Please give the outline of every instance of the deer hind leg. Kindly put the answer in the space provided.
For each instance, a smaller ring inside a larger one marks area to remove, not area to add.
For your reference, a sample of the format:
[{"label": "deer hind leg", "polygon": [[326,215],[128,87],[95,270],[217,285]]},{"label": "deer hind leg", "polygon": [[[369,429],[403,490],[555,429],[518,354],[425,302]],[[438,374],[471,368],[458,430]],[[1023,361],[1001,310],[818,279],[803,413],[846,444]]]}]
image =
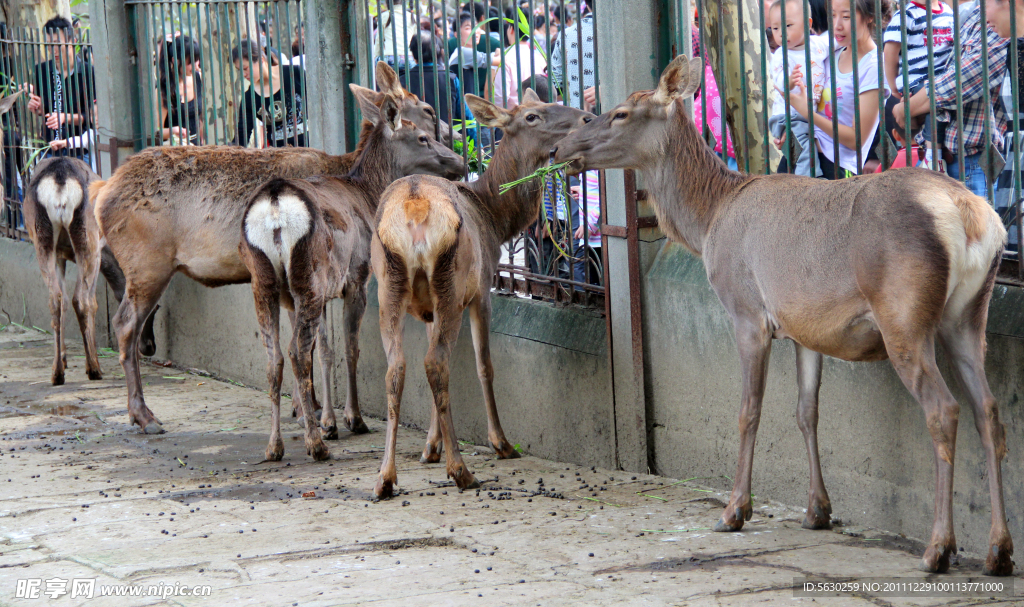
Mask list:
[{"label": "deer hind leg", "polygon": [[[284,445],[280,431],[280,401],[284,362],[280,346],[280,286],[269,261],[265,257],[261,260],[247,260],[247,265],[253,262],[260,263],[257,267],[250,265],[252,277],[252,287],[257,318],[268,357],[267,370],[267,379],[270,393],[271,411],[271,431],[264,458],[268,461],[280,461],[284,454]],[[259,254],[252,253],[254,257]]]},{"label": "deer hind leg", "polygon": [[55,386],[63,385],[65,380],[65,372],[66,362],[62,351],[63,307],[64,293],[62,263],[54,249],[56,242],[57,235],[46,235],[40,232],[37,237],[35,245],[38,263],[49,293],[49,306],[51,314],[51,326],[54,336],[54,357],[51,374],[51,383]]},{"label": "deer hind leg", "polygon": [[322,440],[319,428],[312,422],[317,418],[313,409],[313,351],[319,325],[323,319],[323,299],[309,297],[295,300],[295,314],[296,323],[293,327],[293,336],[289,352],[296,380],[301,417],[304,421],[306,452],[319,462],[330,458],[329,450]]},{"label": "deer hind leg", "polygon": [[[999,418],[998,406],[989,388],[984,368],[985,340],[983,319],[980,324],[969,321],[962,323],[954,321],[940,328],[940,338],[951,359],[954,371],[973,409],[976,428],[979,432],[987,460],[987,472],[990,488],[991,510],[990,545],[984,569],[986,575],[1009,576],[1013,570],[1013,544],[1008,528],[1003,496],[1001,461],[1006,456],[1005,430]],[[988,297],[983,304],[986,312]]]},{"label": "deer hind leg", "polygon": [[810,483],[808,508],[802,525],[804,529],[830,529],[832,508],[822,477],[817,437],[818,413],[818,398],[821,380],[823,357],[820,353],[808,349],[794,342],[797,366],[797,378],[799,390],[797,417],[798,424],[805,440],[810,468]]},{"label": "deer hind leg", "polygon": [[396,455],[397,434],[406,368],[403,344],[403,330],[411,295],[408,284],[403,275],[393,279],[386,275],[378,278],[379,319],[381,336],[388,363],[386,375],[387,416],[385,451],[374,492],[377,497],[383,499],[393,497],[397,484]]},{"label": "deer hind leg", "polygon": [[318,330],[317,347],[318,356],[320,361],[324,395],[319,424],[323,439],[328,440],[338,440],[338,430],[332,395],[332,387],[334,364],[334,351],[327,329],[327,312],[325,304],[322,312]]},{"label": "deer hind leg", "polygon": [[[295,418],[297,423],[303,427],[306,419],[302,416],[298,401],[298,397],[300,390],[298,377],[295,377],[293,385],[292,410],[291,416]],[[296,328],[297,319],[294,305],[288,308],[289,321],[294,335]],[[321,412],[321,406],[316,397],[315,390],[315,386],[311,386],[312,397],[312,406],[314,413]],[[315,340],[313,346],[315,351]]]},{"label": "deer hind leg", "polygon": [[752,517],[751,488],[751,477],[755,442],[760,416],[771,345],[771,334],[762,320],[734,319],[736,338],[742,368],[742,401],[739,419],[740,445],[738,466],[730,501],[714,528],[715,531],[740,531],[745,521]]},{"label": "deer hind leg", "polygon": [[453,479],[459,489],[467,489],[478,488],[480,484],[468,469],[463,460],[458,445],[451,411],[449,386],[451,353],[457,341],[461,325],[461,308],[452,302],[435,297],[435,325],[424,361],[427,378],[434,398],[434,405],[439,422],[446,459],[446,470],[448,477]]},{"label": "deer hind leg", "polygon": [[95,316],[97,308],[95,290],[100,267],[98,244],[95,235],[90,239],[83,226],[73,224],[71,241],[78,269],[75,291],[72,298],[72,302],[83,338],[86,360],[86,373],[90,380],[102,380],[102,373],[97,353],[95,335]]},{"label": "deer hind leg", "polygon": [[470,306],[471,331],[475,350],[477,370],[485,400],[488,424],[488,437],[498,457],[502,459],[518,458],[520,455],[506,438],[499,420],[493,388],[494,373],[489,348],[489,332],[491,311],[489,290],[473,299]]},{"label": "deer hind leg", "polygon": [[[420,459],[420,463],[436,463],[440,461],[442,450],[442,438],[440,422],[436,409],[432,404],[430,408],[430,420],[425,447]],[[432,342],[432,336],[434,325],[433,321],[425,323],[427,339],[428,344]]]},{"label": "deer hind leg", "polygon": [[[116,299],[120,303],[124,297],[125,287],[125,277],[111,250],[105,246],[102,250],[100,266],[100,270],[114,294]],[[156,311],[160,308],[158,304],[144,323],[140,336],[140,354],[147,357],[155,355],[156,347],[153,326]]]},{"label": "deer hind leg", "polygon": [[932,535],[923,558],[923,568],[929,572],[940,573],[948,571],[951,555],[957,550],[952,521],[952,495],[955,445],[958,422],[959,407],[942,378],[935,361],[934,336],[930,330],[915,328],[920,319],[909,319],[902,323],[886,322],[888,314],[875,310],[886,349],[893,364],[903,383],[918,401],[924,411],[927,426],[932,437],[936,467],[936,489]]},{"label": "deer hind leg", "polygon": [[343,418],[343,422],[348,430],[356,435],[370,432],[362,418],[358,399],[357,380],[356,372],[359,355],[359,336],[361,323],[365,312],[367,299],[365,282],[347,288],[344,309],[344,327],[345,353],[347,372],[347,392]]},{"label": "deer hind leg", "polygon": [[119,351],[119,359],[124,371],[128,392],[128,404],[130,423],[137,424],[147,434],[160,434],[164,432],[161,423],[146,405],[144,400],[139,362],[139,340],[140,330],[145,321],[152,313],[173,272],[170,268],[162,272],[158,268],[149,267],[150,274],[138,280],[128,279],[125,293],[115,317],[115,329],[117,334]]}]

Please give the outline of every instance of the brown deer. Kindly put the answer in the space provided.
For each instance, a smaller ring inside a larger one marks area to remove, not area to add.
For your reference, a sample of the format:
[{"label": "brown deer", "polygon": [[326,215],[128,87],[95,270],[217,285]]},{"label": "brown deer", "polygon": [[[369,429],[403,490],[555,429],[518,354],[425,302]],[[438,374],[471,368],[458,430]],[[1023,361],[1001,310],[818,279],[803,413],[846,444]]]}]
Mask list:
[{"label": "brown deer", "polygon": [[[108,244],[123,269],[126,280],[126,294],[115,318],[121,361],[126,376],[130,420],[147,433],[163,433],[163,427],[144,402],[138,363],[138,338],[141,322],[149,317],[174,274],[180,272],[209,287],[249,282],[251,275],[240,258],[237,245],[244,211],[254,189],[271,177],[302,178],[326,174],[347,174],[360,151],[337,157],[307,148],[263,149],[259,150],[222,146],[150,148],[132,156],[100,188],[95,213]],[[433,110],[401,88],[393,69],[378,70],[378,84],[384,92],[402,100],[402,116],[431,133],[437,122]],[[332,357],[327,338],[319,340],[326,394],[320,422],[327,439],[337,438],[337,427],[328,383]],[[367,432],[354,392],[349,392],[344,414],[344,425],[353,432]],[[360,89],[375,99],[383,100],[384,95]],[[364,124],[364,138],[370,127]]]},{"label": "brown deer", "polygon": [[891,360],[902,381],[922,406],[934,445],[937,484],[933,532],[922,562],[929,572],[946,572],[956,546],[952,522],[953,467],[959,408],[935,365],[935,341],[943,343],[971,405],[987,456],[992,514],[989,552],[984,571],[995,576],[1012,573],[1012,542],[1008,531],[1002,493],[1001,462],[1006,453],[1004,430],[984,372],[985,334],[988,306],[1007,233],[993,209],[955,180],[928,170],[910,168],[832,182],[789,175],[753,176],[731,172],[702,139],[683,103],[700,84],[701,60],[679,56],[666,68],[655,91],[635,92],[627,101],[566,137],[557,146],[556,160],[576,160],[574,170],[628,168],[642,170],[660,225],[668,237],[703,258],[710,283],[732,318],[743,376],[738,469],[730,501],[715,527],[716,531],[738,531],[752,515],[750,488],[754,447],[772,338],[795,342],[799,386],[798,423],[807,444],[811,482],[804,528],[830,528],[831,507],[821,474],[817,443],[818,398],[823,354],[851,361]]},{"label": "brown deer", "polygon": [[[282,303],[295,317],[289,354],[298,384],[297,397],[304,419],[312,419],[312,350],[318,330],[323,323],[323,310],[330,299],[343,298],[345,302],[344,329],[350,392],[355,393],[359,330],[366,304],[366,286],[370,273],[371,226],[381,194],[393,180],[414,173],[448,175],[464,171],[463,159],[410,122],[401,120],[399,100],[387,95],[378,109],[371,98],[356,92],[364,115],[374,126],[358,159],[346,177],[316,177],[308,180],[275,178],[257,190],[247,206],[242,220],[240,254],[251,275],[256,310],[268,356],[267,371],[272,411],[270,440],[266,452],[266,460],[280,461],[285,449],[280,433],[280,397],[283,363],[279,340],[279,308]],[[317,460],[329,459],[329,451],[312,424],[305,424],[306,451]]]},{"label": "brown deer", "polygon": [[504,137],[483,177],[473,183],[454,183],[433,177],[413,176],[396,181],[384,193],[376,216],[371,258],[378,285],[382,340],[388,359],[386,382],[388,417],[385,453],[375,491],[377,497],[391,497],[398,479],[395,464],[396,437],[405,371],[402,332],[407,313],[426,323],[429,345],[424,362],[434,401],[427,441],[421,461],[439,461],[442,440],[445,448],[447,474],[462,489],[480,486],[461,458],[449,406],[449,359],[458,337],[464,309],[469,309],[478,372],[487,409],[489,439],[499,458],[519,457],[500,427],[492,385],[493,373],[489,350],[490,292],[502,245],[525,228],[538,217],[542,184],[535,179],[501,195],[499,186],[528,176],[547,161],[551,147],[572,128],[592,119],[593,114],[561,105],[540,103],[536,94],[528,88],[523,103],[510,112],[472,95],[464,96],[479,124],[504,130]]}]

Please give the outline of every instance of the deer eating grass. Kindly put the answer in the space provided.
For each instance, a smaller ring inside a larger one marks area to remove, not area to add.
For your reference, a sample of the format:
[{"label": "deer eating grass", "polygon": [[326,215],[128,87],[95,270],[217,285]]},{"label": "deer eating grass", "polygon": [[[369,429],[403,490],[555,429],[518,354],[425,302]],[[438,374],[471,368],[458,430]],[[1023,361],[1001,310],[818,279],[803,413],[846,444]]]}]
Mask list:
[{"label": "deer eating grass", "polygon": [[473,183],[454,183],[433,177],[413,176],[398,180],[385,191],[376,215],[371,254],[373,270],[377,278],[382,340],[388,360],[386,379],[388,414],[385,453],[374,494],[382,498],[393,496],[397,478],[395,463],[396,438],[405,371],[402,332],[407,313],[426,323],[429,344],[424,363],[434,401],[427,441],[421,461],[438,462],[443,440],[447,474],[462,489],[480,486],[461,458],[451,415],[449,391],[449,358],[458,338],[463,311],[469,308],[477,369],[486,404],[489,440],[499,458],[513,458],[519,455],[506,438],[499,422],[492,384],[494,374],[489,352],[490,292],[503,243],[518,234],[538,217],[542,184],[536,179],[499,195],[500,185],[527,177],[547,162],[550,148],[572,128],[594,117],[590,113],[560,105],[540,103],[536,94],[528,88],[523,103],[510,112],[472,95],[464,96],[479,124],[503,130],[504,136],[483,176]]},{"label": "deer eating grass", "polygon": [[[388,94],[378,109],[370,97],[355,91],[365,117],[374,125],[362,153],[346,177],[319,177],[306,180],[276,178],[259,188],[248,204],[242,221],[240,255],[250,273],[257,315],[268,354],[267,370],[272,412],[272,430],[265,457],[269,461],[280,461],[285,450],[280,431],[280,396],[283,364],[279,340],[279,305],[293,311],[295,318],[289,354],[298,385],[295,395],[305,419],[312,419],[312,350],[319,329],[324,323],[324,309],[329,299],[344,298],[344,337],[350,394],[355,394],[359,330],[366,304],[366,286],[370,273],[371,226],[381,194],[393,180],[415,173],[442,175],[461,174],[465,168],[462,158],[401,117],[399,101]],[[329,459],[329,451],[312,424],[306,424],[306,451],[317,460]]]},{"label": "deer eating grass", "polygon": [[1001,462],[1006,453],[1004,429],[984,372],[985,336],[988,306],[1007,234],[998,216],[983,198],[973,195],[959,182],[932,171],[911,168],[832,181],[789,175],[751,176],[730,171],[702,139],[683,103],[700,86],[701,60],[679,56],[666,68],[656,90],[634,93],[628,100],[559,142],[555,160],[574,160],[574,170],[629,168],[641,171],[663,232],[704,260],[709,282],[732,319],[742,370],[739,466],[730,500],[714,529],[737,532],[751,516],[751,470],[772,338],[795,342],[799,391],[797,419],[808,449],[811,482],[804,528],[830,528],[831,505],[821,474],[817,442],[818,398],[823,354],[850,361],[891,360],[897,374],[923,408],[933,443],[937,474],[933,531],[922,561],[926,571],[946,572],[956,545],[952,523],[953,467],[959,408],[935,365],[935,341],[943,343],[971,406],[987,457],[992,519],[985,573],[993,575],[1012,574],[1012,549],[1002,495]]},{"label": "deer eating grass", "polygon": [[[308,148],[252,149],[223,146],[152,147],[130,157],[109,180],[101,184],[95,211],[102,232],[125,274],[126,292],[114,320],[127,385],[130,420],[148,434],[163,433],[163,426],[145,404],[138,362],[138,335],[142,320],[149,317],[172,277],[179,271],[208,287],[250,282],[250,275],[238,252],[238,241],[244,210],[255,188],[272,177],[299,178],[348,173],[361,150],[338,157]],[[383,100],[385,92],[402,101],[402,116],[428,132],[434,131],[436,119],[432,109],[401,88],[396,74],[390,68],[385,78],[377,81],[384,93],[365,92],[375,100]],[[325,395],[319,423],[327,439],[337,438],[337,424],[331,400],[329,343],[326,338],[319,340]],[[348,395],[343,421],[352,432],[367,432],[353,393]],[[370,127],[363,125],[364,140]]]}]

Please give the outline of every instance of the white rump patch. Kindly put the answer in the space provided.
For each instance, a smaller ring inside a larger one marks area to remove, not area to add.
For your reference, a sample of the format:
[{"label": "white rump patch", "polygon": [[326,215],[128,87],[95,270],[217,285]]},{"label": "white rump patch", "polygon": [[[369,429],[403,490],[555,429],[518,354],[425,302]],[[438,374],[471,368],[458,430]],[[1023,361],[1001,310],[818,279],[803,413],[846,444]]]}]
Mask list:
[{"label": "white rump patch", "polygon": [[63,186],[58,185],[55,179],[51,175],[42,178],[38,184],[36,192],[38,201],[45,209],[53,227],[54,235],[58,234],[62,228],[69,229],[76,209],[83,201],[83,191],[78,181],[73,179],[68,179]]},{"label": "white rump patch", "polygon": [[[311,217],[304,202],[292,194],[285,194],[277,199],[276,204],[269,198],[261,199],[252,206],[246,216],[245,223],[246,238],[250,244],[264,252],[271,262],[278,276],[282,276],[282,269],[290,269],[290,256],[295,245],[310,229]],[[279,242],[275,243],[275,233],[280,230]]]}]

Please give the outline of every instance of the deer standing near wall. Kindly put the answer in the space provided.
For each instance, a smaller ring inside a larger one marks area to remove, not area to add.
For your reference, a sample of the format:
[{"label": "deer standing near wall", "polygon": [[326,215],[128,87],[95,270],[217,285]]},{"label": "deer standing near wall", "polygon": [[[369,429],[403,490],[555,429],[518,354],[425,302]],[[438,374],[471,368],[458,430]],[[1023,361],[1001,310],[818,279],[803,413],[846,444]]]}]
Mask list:
[{"label": "deer standing near wall", "polygon": [[[374,215],[383,190],[395,179],[415,173],[446,175],[465,171],[463,159],[410,122],[401,120],[399,100],[387,95],[378,109],[370,97],[355,91],[365,118],[374,125],[363,151],[346,177],[318,177],[307,180],[275,178],[257,190],[248,205],[242,221],[240,255],[253,278],[252,285],[257,315],[268,354],[267,371],[272,411],[270,439],[265,459],[279,462],[285,450],[280,433],[280,390],[284,363],[279,344],[279,311],[282,304],[296,316],[289,353],[298,384],[297,395],[304,419],[312,419],[312,351],[316,334],[323,323],[323,310],[330,299],[344,298],[344,336],[349,383],[354,391],[360,326],[366,304],[366,286],[370,273],[370,242]],[[317,460],[329,459],[329,451],[313,424],[306,424],[306,451]]]},{"label": "deer standing near wall", "polygon": [[702,139],[683,103],[699,86],[703,61],[679,56],[666,69],[656,90],[632,94],[628,100],[565,138],[557,147],[556,160],[576,160],[574,170],[632,168],[642,172],[662,230],[668,237],[703,258],[710,283],[732,319],[742,367],[739,464],[730,501],[714,529],[735,532],[751,517],[751,468],[772,338],[795,342],[799,391],[797,418],[807,446],[811,483],[804,528],[830,528],[831,507],[821,474],[817,442],[818,400],[823,354],[850,361],[891,360],[898,375],[923,408],[933,443],[937,469],[934,528],[922,562],[927,571],[946,572],[956,545],[952,523],[953,467],[959,408],[935,365],[935,338],[944,345],[970,404],[987,457],[992,519],[985,573],[996,575],[1012,574],[1012,541],[1008,531],[1002,492],[1001,461],[1006,454],[1005,433],[984,372],[985,335],[988,307],[1007,232],[993,209],[959,182],[932,171],[911,168],[833,181],[787,175],[753,176],[731,172]]},{"label": "deer standing near wall", "polygon": [[[95,211],[102,233],[126,275],[126,294],[115,317],[121,363],[126,375],[130,420],[148,434],[163,433],[163,426],[145,404],[138,362],[138,338],[141,321],[148,318],[172,278],[179,271],[208,287],[250,282],[250,275],[239,254],[237,245],[244,211],[254,189],[272,177],[298,178],[348,173],[360,150],[339,157],[308,148],[252,149],[224,146],[153,147],[132,156],[110,179],[101,184]],[[429,133],[434,131],[436,120],[433,109],[402,89],[392,69],[378,84],[384,93],[367,93],[380,101],[386,92],[402,101],[402,115]],[[337,427],[329,386],[333,358],[325,331],[322,327],[319,340],[325,395],[320,421],[321,429],[327,439],[337,438]],[[343,421],[350,431],[366,432],[353,386],[349,386]]]},{"label": "deer standing near wall", "polygon": [[573,127],[593,118],[593,114],[561,105],[540,103],[536,94],[528,88],[522,104],[509,112],[473,95],[464,96],[479,124],[503,130],[504,136],[483,176],[473,183],[454,183],[433,177],[413,176],[399,180],[386,189],[377,212],[371,253],[372,265],[377,278],[382,340],[388,359],[386,382],[388,417],[385,453],[375,491],[377,497],[391,497],[396,484],[395,449],[405,370],[402,334],[407,313],[426,323],[429,343],[424,363],[434,400],[427,441],[421,461],[438,462],[443,440],[447,474],[462,489],[480,486],[461,458],[451,415],[448,385],[450,356],[459,335],[463,310],[469,309],[477,368],[486,404],[489,439],[499,458],[519,457],[505,436],[498,418],[492,383],[494,374],[489,351],[490,293],[502,245],[537,219],[543,184],[536,180],[499,195],[499,186],[530,175],[548,160],[550,148]]}]

